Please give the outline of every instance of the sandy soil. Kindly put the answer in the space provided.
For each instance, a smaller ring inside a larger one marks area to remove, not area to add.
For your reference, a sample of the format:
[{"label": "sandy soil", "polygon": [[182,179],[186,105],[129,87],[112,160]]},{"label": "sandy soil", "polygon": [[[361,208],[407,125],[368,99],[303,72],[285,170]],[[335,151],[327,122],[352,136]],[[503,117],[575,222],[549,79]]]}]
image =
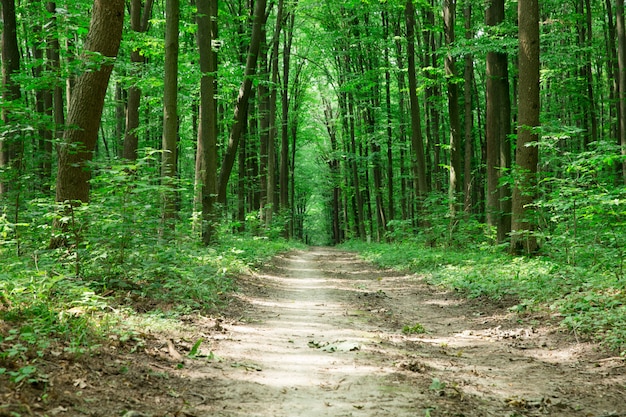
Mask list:
[{"label": "sandy soil", "polygon": [[[45,358],[50,376],[44,391],[28,384],[11,391],[0,389],[0,416],[20,415],[77,416],[253,416],[264,417],[351,416],[357,417],[384,416],[493,416],[520,417],[524,416],[611,417],[626,416],[626,365],[624,361],[557,329],[557,318],[544,315],[520,316],[509,312],[505,303],[499,306],[484,300],[469,301],[425,283],[421,277],[377,269],[357,259],[354,254],[327,248],[314,248],[280,257],[256,275],[239,279],[241,292],[231,302],[228,318],[188,317],[183,327],[140,336],[142,343],[117,342],[103,347],[99,356]],[[204,341],[196,353],[192,345],[201,337]]]}]

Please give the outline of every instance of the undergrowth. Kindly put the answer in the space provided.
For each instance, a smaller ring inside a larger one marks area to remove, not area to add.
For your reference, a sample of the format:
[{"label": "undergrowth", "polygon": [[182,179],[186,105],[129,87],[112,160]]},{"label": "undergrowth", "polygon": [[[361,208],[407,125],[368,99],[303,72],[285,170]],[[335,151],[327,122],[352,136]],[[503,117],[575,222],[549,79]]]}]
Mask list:
[{"label": "undergrowth", "polygon": [[[181,315],[198,312],[218,312],[227,294],[235,290],[234,276],[246,273],[278,253],[290,249],[294,245],[282,239],[268,239],[260,233],[234,235],[226,228],[219,229],[215,243],[207,247],[200,243],[199,232],[193,229],[191,218],[191,207],[181,207],[181,219],[165,239],[160,221],[160,189],[149,154],[138,166],[110,166],[100,169],[92,182],[91,203],[72,208],[69,214],[46,199],[20,201],[17,216],[0,216],[0,255],[2,262],[0,273],[0,384],[7,379],[14,383],[46,383],[46,377],[38,371],[38,363],[53,352],[74,355],[90,354],[111,337],[121,340],[133,340],[135,334],[159,322],[155,317],[166,316],[174,321]],[[61,231],[66,244],[57,249],[48,249],[52,237],[60,232],[51,228],[54,221],[66,222],[67,227]],[[192,201],[191,195],[183,195],[183,200]],[[180,187],[183,193],[191,187]],[[20,222],[8,221],[18,217]]]}]

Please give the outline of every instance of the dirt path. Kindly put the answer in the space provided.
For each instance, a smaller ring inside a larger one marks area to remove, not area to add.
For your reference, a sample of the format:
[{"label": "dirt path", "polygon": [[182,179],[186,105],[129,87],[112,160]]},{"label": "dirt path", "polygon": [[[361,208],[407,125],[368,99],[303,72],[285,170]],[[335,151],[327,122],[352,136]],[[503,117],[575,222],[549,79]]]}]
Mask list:
[{"label": "dirt path", "polygon": [[[212,378],[211,391],[195,409],[198,415],[225,416],[364,416],[595,416],[626,416],[626,381],[624,362],[617,358],[604,358],[589,345],[580,343],[557,331],[542,317],[520,319],[501,307],[486,307],[477,302],[470,303],[426,284],[418,277],[377,270],[348,253],[319,248],[304,252],[293,253],[277,261],[276,267],[244,282],[244,299],[248,304],[241,323],[231,326],[214,351],[220,362],[190,371],[189,378]],[[427,333],[407,335],[401,331],[406,326],[418,329],[421,324]]]},{"label": "dirt path", "polygon": [[[265,271],[239,280],[241,290],[229,308],[231,319],[194,316],[128,337],[113,337],[93,355],[74,356],[63,352],[52,352],[37,363],[47,377],[43,383],[21,384],[13,391],[0,386],[0,417],[17,416],[227,417],[244,416],[267,417],[372,417],[377,416],[410,417],[525,417],[546,416],[579,417],[626,417],[626,367],[623,359],[610,357],[591,344],[577,342],[576,337],[558,331],[558,319],[541,315],[521,317],[486,300],[469,301],[425,283],[421,277],[378,270],[350,253],[324,248],[316,248],[279,257]],[[405,334],[402,329],[425,330],[422,334]],[[194,349],[197,340],[203,340],[199,349]]]}]

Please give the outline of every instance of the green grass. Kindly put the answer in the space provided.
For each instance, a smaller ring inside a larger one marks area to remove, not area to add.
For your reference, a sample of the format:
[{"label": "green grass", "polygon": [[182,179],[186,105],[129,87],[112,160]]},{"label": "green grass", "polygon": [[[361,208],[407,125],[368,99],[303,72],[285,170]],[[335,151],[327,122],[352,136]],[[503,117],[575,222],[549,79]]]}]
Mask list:
[{"label": "green grass", "polygon": [[116,340],[123,341],[131,348],[142,342],[135,336],[148,328],[173,327],[179,315],[200,311],[218,311],[228,293],[235,290],[234,277],[267,262],[272,256],[295,247],[287,241],[226,235],[215,245],[207,248],[190,239],[180,239],[176,245],[162,244],[143,245],[140,241],[126,253],[123,265],[116,265],[103,256],[92,256],[104,252],[102,247],[92,252],[87,248],[83,250],[79,277],[75,275],[74,260],[68,260],[66,250],[42,250],[27,256],[18,256],[0,245],[0,254],[6,261],[0,273],[0,380],[7,377],[16,384],[25,381],[35,382],[43,376],[37,374],[37,364],[53,347],[74,354],[87,354],[98,349],[100,343],[112,335]]},{"label": "green grass", "polygon": [[442,248],[431,248],[413,242],[386,244],[368,244],[352,241],[343,248],[358,251],[363,258],[384,267],[408,271],[423,275],[429,283],[455,290],[471,298],[484,297],[495,300],[508,299],[516,303],[511,309],[519,313],[524,313],[530,310],[541,309],[556,311],[562,315],[562,325],[579,335],[589,337],[623,353],[626,343],[626,293],[623,282],[613,269],[590,264],[579,266],[568,264],[556,257],[538,256],[533,258],[515,257],[506,253],[505,249],[491,246],[478,246],[474,249]]}]

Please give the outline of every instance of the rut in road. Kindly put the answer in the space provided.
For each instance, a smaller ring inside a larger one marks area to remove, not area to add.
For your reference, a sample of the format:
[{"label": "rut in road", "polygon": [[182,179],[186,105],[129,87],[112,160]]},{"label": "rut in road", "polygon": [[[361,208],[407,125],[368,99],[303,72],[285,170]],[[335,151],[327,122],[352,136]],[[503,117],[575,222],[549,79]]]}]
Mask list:
[{"label": "rut in road", "polygon": [[[202,402],[195,406],[196,415],[227,416],[335,416],[510,416],[619,416],[622,410],[626,383],[622,366],[610,360],[587,363],[590,345],[573,343],[553,329],[523,325],[505,309],[468,303],[454,295],[428,285],[419,277],[378,270],[370,264],[358,260],[354,254],[326,248],[314,248],[310,250],[291,253],[276,261],[276,265],[244,282],[242,298],[248,305],[239,323],[227,327],[228,332],[212,351],[219,362],[189,370],[189,378],[210,378]],[[403,335],[402,327],[419,323],[429,332],[423,335]]]}]

